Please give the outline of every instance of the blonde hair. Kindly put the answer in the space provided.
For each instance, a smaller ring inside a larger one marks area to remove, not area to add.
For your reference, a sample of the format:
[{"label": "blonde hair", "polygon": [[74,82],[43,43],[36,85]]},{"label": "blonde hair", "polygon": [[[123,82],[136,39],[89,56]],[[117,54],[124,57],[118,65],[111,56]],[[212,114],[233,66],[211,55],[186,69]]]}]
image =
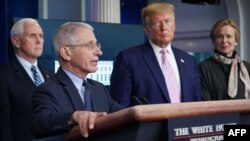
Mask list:
[{"label": "blonde hair", "polygon": [[210,33],[210,37],[213,43],[214,42],[215,42],[216,37],[220,28],[224,26],[227,26],[228,25],[234,28],[235,32],[235,36],[236,42],[239,42],[240,38],[240,32],[239,28],[235,22],[229,19],[222,19],[218,21],[217,21],[212,28],[211,32]]},{"label": "blonde hair", "polygon": [[174,18],[174,13],[175,9],[174,5],[173,5],[169,3],[153,3],[149,5],[142,9],[142,21],[143,25],[145,25],[147,21],[147,17],[148,17],[156,13],[162,13],[166,12],[171,13],[173,14],[173,18]]}]

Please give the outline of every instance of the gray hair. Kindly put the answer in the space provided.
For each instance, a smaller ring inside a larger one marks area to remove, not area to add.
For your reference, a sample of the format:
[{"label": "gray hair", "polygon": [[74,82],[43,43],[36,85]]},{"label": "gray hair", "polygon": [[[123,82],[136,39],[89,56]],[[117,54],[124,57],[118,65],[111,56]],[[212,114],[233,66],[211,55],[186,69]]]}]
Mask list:
[{"label": "gray hair", "polygon": [[10,37],[16,36],[20,37],[22,36],[24,32],[23,28],[25,23],[37,23],[39,25],[38,21],[34,19],[30,18],[24,18],[22,19],[21,19],[14,24],[11,29],[10,33]]},{"label": "gray hair", "polygon": [[90,25],[86,23],[80,22],[66,22],[66,23],[60,26],[57,30],[54,35],[54,39],[53,39],[55,51],[58,57],[59,57],[59,49],[62,45],[67,44],[74,44],[79,40],[77,36],[75,36],[76,33],[76,29],[80,27],[82,28],[86,28],[91,30],[92,31],[95,29]]}]

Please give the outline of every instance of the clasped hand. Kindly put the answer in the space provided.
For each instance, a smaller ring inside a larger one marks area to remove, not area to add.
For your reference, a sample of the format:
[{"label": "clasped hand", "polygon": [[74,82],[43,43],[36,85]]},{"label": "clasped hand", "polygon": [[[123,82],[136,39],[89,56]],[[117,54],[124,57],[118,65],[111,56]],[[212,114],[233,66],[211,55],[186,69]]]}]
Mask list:
[{"label": "clasped hand", "polygon": [[104,116],[108,115],[107,114],[106,112],[98,112],[82,111],[77,111],[73,113],[72,120],[77,124],[78,124],[81,134],[83,137],[88,138],[89,134],[89,131],[93,129],[94,129],[95,122],[96,118]]}]

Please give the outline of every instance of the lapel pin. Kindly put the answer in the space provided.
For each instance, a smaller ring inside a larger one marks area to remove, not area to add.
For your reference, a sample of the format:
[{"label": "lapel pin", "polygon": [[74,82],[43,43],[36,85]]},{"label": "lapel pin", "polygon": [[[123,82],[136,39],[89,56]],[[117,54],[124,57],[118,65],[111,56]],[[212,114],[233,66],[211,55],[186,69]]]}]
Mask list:
[{"label": "lapel pin", "polygon": [[185,62],[181,57],[180,61],[183,63]]}]

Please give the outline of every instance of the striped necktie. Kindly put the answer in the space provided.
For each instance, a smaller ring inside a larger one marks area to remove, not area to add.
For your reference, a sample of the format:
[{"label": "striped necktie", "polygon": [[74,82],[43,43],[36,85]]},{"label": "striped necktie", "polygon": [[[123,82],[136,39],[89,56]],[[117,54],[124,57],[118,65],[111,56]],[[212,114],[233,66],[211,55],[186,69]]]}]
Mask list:
[{"label": "striped necktie", "polygon": [[33,74],[34,82],[38,87],[42,82],[41,78],[38,73],[36,69],[36,66],[32,65],[31,70]]}]

